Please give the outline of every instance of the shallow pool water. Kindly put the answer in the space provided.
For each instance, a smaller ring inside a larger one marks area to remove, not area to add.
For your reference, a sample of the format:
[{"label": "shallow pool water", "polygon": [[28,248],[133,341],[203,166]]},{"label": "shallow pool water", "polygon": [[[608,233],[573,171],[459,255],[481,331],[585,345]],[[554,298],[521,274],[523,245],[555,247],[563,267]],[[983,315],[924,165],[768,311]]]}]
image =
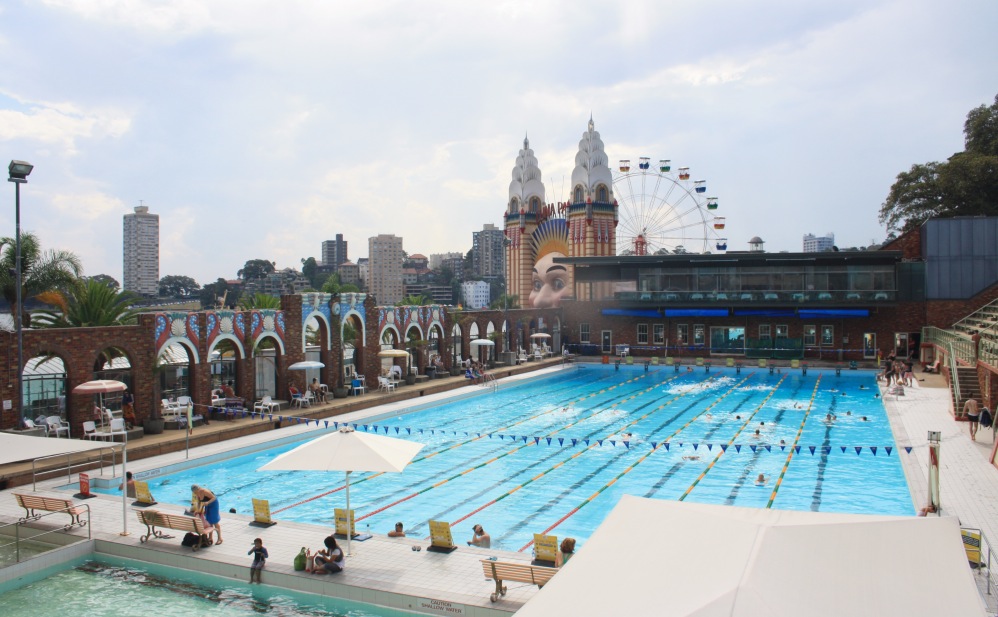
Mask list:
[{"label": "shallow pool water", "polygon": [[[670,367],[622,367],[582,366],[539,379],[357,427],[426,444],[404,473],[352,474],[351,497],[359,531],[386,532],[400,520],[413,535],[428,536],[428,519],[451,522],[457,542],[470,538],[472,525],[481,523],[492,536],[493,546],[508,550],[526,550],[535,532],[586,539],[623,494],[743,506],[801,510],[913,515],[912,502],[894,442],[872,372],[799,371],[772,373],[764,369],[675,371]],[[219,495],[223,511],[252,512],[251,498],[268,499],[275,518],[330,525],[334,507],[344,507],[343,473],[261,472],[257,469],[295,443],[168,475],[148,478],[153,495],[161,502],[188,505],[190,484],[207,485]]]}]

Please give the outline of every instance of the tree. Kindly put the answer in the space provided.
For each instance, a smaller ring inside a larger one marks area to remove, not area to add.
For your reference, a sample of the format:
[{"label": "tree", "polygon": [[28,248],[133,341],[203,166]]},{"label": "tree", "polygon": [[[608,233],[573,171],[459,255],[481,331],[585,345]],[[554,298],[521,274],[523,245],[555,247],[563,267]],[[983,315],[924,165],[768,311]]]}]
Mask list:
[{"label": "tree", "polygon": [[160,279],[159,284],[159,295],[180,298],[188,298],[200,292],[201,286],[191,277],[179,275],[168,275]]},{"label": "tree", "polygon": [[263,309],[281,309],[280,297],[258,292],[251,296],[247,295],[243,296],[240,300],[239,306],[244,310]]},{"label": "tree", "polygon": [[357,285],[351,283],[347,283],[340,286],[338,292],[339,294],[348,293],[358,293],[361,291]]},{"label": "tree", "polygon": [[38,310],[33,316],[33,325],[42,328],[97,327],[136,324],[138,311],[131,306],[140,297],[131,292],[121,292],[113,289],[103,282],[91,278],[77,281],[65,294],[53,291],[45,292],[37,296],[39,300],[55,307],[59,310]]},{"label": "tree", "polygon": [[276,263],[261,259],[255,259],[245,262],[244,267],[237,272],[237,276],[244,280],[262,279],[268,274],[276,272]]},{"label": "tree", "polygon": [[303,276],[308,280],[311,287],[316,288],[322,287],[317,279],[317,263],[315,257],[301,258]]},{"label": "tree", "polygon": [[403,298],[398,302],[397,301],[396,306],[424,306],[431,303],[430,299],[422,295],[410,295]]},{"label": "tree", "polygon": [[965,150],[953,155],[945,162],[933,162],[913,165],[910,170],[899,174],[879,212],[879,221],[887,227],[888,233],[903,232],[917,227],[932,217],[998,215],[998,95],[991,106],[981,106],[969,112],[964,126]]},{"label": "tree", "polygon": [[[22,232],[21,237],[21,293],[22,303],[45,292],[67,290],[73,285],[82,273],[82,265],[79,257],[70,251],[52,250],[43,251],[37,236],[31,232]],[[18,310],[16,300],[17,292],[15,262],[16,264],[16,245],[15,238],[4,237],[0,239],[0,291],[10,307],[11,314],[15,316]],[[30,316],[26,312],[23,316],[23,326],[30,326]]]},{"label": "tree", "polygon": [[[205,284],[201,290],[200,295],[200,300],[202,309],[223,308],[226,306],[235,306],[239,301],[238,293],[234,293],[230,288],[226,280],[222,278],[218,278],[214,283]],[[222,301],[224,297],[224,306],[220,306]]]},{"label": "tree", "polygon": [[519,309],[519,296],[515,294],[512,295],[503,294],[489,305],[490,309],[496,310],[511,309]]},{"label": "tree", "polygon": [[119,282],[114,278],[109,275],[103,274],[99,274],[88,278],[102,283],[106,285],[117,292],[121,287]]}]

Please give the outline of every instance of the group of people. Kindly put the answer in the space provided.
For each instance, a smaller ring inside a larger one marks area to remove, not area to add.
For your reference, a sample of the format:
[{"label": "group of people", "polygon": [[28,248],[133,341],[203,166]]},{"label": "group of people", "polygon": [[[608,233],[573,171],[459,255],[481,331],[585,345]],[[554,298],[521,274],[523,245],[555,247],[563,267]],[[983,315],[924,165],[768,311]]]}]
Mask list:
[{"label": "group of people", "polygon": [[911,358],[902,359],[898,358],[893,353],[888,357],[883,370],[877,378],[886,381],[887,386],[895,385],[912,386],[914,381],[914,374],[913,370],[914,362]]},{"label": "group of people", "polygon": [[466,366],[466,377],[473,380],[474,383],[479,384],[494,378],[491,374],[486,372],[481,364],[477,361],[471,360]]}]

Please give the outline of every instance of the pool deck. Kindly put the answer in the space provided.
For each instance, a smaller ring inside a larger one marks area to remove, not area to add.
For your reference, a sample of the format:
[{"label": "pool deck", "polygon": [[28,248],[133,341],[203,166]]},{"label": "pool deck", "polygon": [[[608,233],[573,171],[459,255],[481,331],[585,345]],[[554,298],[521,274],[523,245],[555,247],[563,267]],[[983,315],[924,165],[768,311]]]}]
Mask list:
[{"label": "pool deck", "polygon": [[[484,578],[479,560],[490,556],[527,563],[530,555],[465,547],[463,538],[454,538],[459,548],[448,555],[426,552],[427,540],[421,537],[392,539],[377,533],[365,542],[354,542],[344,573],[316,577],[292,571],[292,559],[302,546],[318,547],[330,528],[284,521],[265,529],[249,526],[251,516],[223,513],[224,543],[195,553],[179,545],[180,532],[174,540],[154,540],[140,544],[139,537],[145,530],[128,504],[124,520],[122,499],[103,495],[84,501],[91,508],[91,529],[99,552],[247,580],[249,559],[246,553],[255,537],[261,537],[271,556],[263,576],[265,584],[432,614],[499,616],[514,612],[537,592],[536,586],[510,582],[508,595],[494,605],[489,598],[495,583]],[[928,464],[927,431],[941,431],[940,480],[943,515],[958,517],[964,526],[981,528],[988,540],[998,540],[998,470],[989,463],[994,446],[992,429],[981,429],[976,442],[970,439],[966,423],[954,421],[949,412],[949,392],[940,376],[917,373],[918,382],[902,397],[886,396],[884,401],[898,447],[893,455],[900,457],[917,508],[926,503]],[[200,457],[271,440],[278,434],[270,430],[226,440],[220,435],[190,454]],[[411,407],[413,400],[400,400],[368,409],[338,413],[337,421],[354,421]],[[167,452],[129,465],[129,470],[137,472],[182,462],[186,454],[170,445]],[[8,493],[31,491],[30,484],[0,493],[0,524],[15,521],[23,512]],[[419,396],[418,403],[427,403],[457,395],[472,395],[483,390],[472,385]],[[66,483],[64,477],[39,483],[40,494],[67,497],[55,487]],[[509,383],[563,369],[554,364],[541,371],[516,375],[502,381]],[[293,425],[281,429],[280,436],[316,431],[315,426]],[[195,431],[228,430],[223,421]],[[46,518],[38,527],[51,527],[62,515]],[[166,505],[161,510],[180,514],[181,507]],[[172,436],[148,436],[141,441],[167,439]],[[86,537],[88,531],[77,528],[70,533]],[[234,425],[258,420],[239,419]],[[129,535],[120,535],[126,525]],[[811,371],[829,370],[812,366]],[[171,437],[182,442],[182,434]]]}]

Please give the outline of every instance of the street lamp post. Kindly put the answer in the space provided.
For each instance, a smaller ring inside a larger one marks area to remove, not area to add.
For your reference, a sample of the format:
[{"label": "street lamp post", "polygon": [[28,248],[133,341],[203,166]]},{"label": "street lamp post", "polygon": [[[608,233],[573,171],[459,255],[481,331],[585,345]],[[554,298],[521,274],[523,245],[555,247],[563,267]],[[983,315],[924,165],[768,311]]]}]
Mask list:
[{"label": "street lamp post", "polygon": [[19,416],[23,422],[23,372],[22,277],[20,232],[20,185],[27,182],[27,177],[33,169],[33,165],[24,161],[12,160],[9,165],[9,176],[8,181],[15,183],[15,237],[16,311],[16,323],[18,360],[17,370],[18,400],[16,409]]}]

